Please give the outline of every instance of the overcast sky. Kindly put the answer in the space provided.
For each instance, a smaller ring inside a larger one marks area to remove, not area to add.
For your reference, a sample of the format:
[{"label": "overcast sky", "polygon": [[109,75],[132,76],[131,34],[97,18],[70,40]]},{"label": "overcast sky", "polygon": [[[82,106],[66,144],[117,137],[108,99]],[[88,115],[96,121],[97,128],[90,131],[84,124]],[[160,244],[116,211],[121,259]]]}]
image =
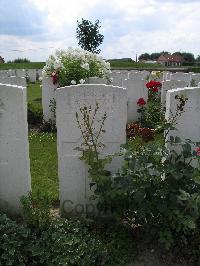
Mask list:
[{"label": "overcast sky", "polygon": [[130,57],[135,59],[136,53],[139,54],[146,52],[157,52],[165,50],[172,52],[177,51],[185,51],[194,53],[196,57],[200,52],[200,0],[0,0],[0,54],[6,61],[21,57],[25,57],[35,61],[45,61],[49,54],[53,52],[56,48],[66,48],[69,46],[77,47],[76,32],[76,21],[82,18],[88,19],[94,21],[98,18],[101,22],[101,32],[104,36],[104,41],[101,47],[101,55],[105,58],[115,58]]}]

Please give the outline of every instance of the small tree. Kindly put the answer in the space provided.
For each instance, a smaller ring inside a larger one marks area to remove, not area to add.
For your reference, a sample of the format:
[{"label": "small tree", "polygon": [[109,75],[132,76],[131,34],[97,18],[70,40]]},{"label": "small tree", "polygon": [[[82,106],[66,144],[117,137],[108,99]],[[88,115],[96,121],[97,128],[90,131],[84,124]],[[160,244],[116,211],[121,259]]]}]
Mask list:
[{"label": "small tree", "polygon": [[82,21],[77,21],[76,38],[77,36],[78,41],[78,45],[80,45],[82,49],[86,50],[93,53],[99,54],[101,50],[96,48],[103,42],[104,37],[103,35],[99,33],[100,23],[99,19],[98,21],[97,19],[96,22],[94,24],[90,21],[82,18]]}]

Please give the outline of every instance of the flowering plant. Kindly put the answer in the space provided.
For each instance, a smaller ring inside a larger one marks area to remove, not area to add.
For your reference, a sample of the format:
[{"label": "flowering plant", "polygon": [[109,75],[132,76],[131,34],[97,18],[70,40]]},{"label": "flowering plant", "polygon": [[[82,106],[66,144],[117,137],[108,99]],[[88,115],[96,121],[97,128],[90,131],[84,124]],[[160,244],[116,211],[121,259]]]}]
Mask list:
[{"label": "flowering plant", "polygon": [[162,85],[160,82],[153,80],[149,81],[146,85],[146,86],[149,90],[154,92],[158,92]]},{"label": "flowering plant", "polygon": [[158,80],[161,78],[161,77],[163,73],[160,71],[153,71],[151,72],[149,77],[151,78],[149,79]]},{"label": "flowering plant", "polygon": [[68,50],[57,50],[54,55],[50,55],[43,69],[43,76],[51,76],[54,84],[57,83],[61,86],[65,86],[78,84],[82,84],[90,77],[94,76],[108,80],[109,80],[109,76],[111,72],[110,67],[110,63],[105,61],[102,57],[87,51],[78,48],[74,49],[69,46]]},{"label": "flowering plant", "polygon": [[144,98],[139,98],[137,102],[137,104],[139,107],[137,111],[138,111],[139,114],[140,112],[140,123],[143,124],[145,120],[145,114],[146,108],[145,104],[146,106],[146,100],[145,102]]},{"label": "flowering plant", "polygon": [[139,98],[137,102],[137,105],[141,107],[145,105],[146,104],[146,100],[145,102],[144,98]]},{"label": "flowering plant", "polygon": [[138,107],[139,105],[138,111],[140,114],[140,125],[144,127],[149,127],[154,128],[158,126],[163,117],[162,110],[161,112],[160,97],[160,93],[159,93],[162,86],[162,82],[161,84],[160,82],[155,80],[152,80],[148,82],[147,81],[146,86],[148,90],[148,101],[146,102],[143,98],[139,98],[137,102]]}]

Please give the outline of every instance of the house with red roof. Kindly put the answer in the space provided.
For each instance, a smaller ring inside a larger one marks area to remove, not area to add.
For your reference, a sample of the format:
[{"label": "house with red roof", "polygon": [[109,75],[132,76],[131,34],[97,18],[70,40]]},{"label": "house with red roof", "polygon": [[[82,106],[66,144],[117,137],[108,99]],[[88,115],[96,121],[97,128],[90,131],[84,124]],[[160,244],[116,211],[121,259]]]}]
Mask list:
[{"label": "house with red roof", "polygon": [[181,66],[184,61],[184,59],[180,54],[174,53],[175,54],[170,55],[172,54],[165,54],[159,55],[161,56],[157,59],[157,63],[160,64],[164,65],[165,66]]}]

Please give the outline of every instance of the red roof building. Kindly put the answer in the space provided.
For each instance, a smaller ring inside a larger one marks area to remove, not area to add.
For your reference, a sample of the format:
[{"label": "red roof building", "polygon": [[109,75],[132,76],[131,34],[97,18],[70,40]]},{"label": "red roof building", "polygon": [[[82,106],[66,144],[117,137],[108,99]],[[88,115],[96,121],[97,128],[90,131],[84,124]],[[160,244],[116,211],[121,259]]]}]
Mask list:
[{"label": "red roof building", "polygon": [[184,60],[182,56],[179,54],[163,54],[157,59],[157,63],[161,64],[165,66],[181,66]]}]

